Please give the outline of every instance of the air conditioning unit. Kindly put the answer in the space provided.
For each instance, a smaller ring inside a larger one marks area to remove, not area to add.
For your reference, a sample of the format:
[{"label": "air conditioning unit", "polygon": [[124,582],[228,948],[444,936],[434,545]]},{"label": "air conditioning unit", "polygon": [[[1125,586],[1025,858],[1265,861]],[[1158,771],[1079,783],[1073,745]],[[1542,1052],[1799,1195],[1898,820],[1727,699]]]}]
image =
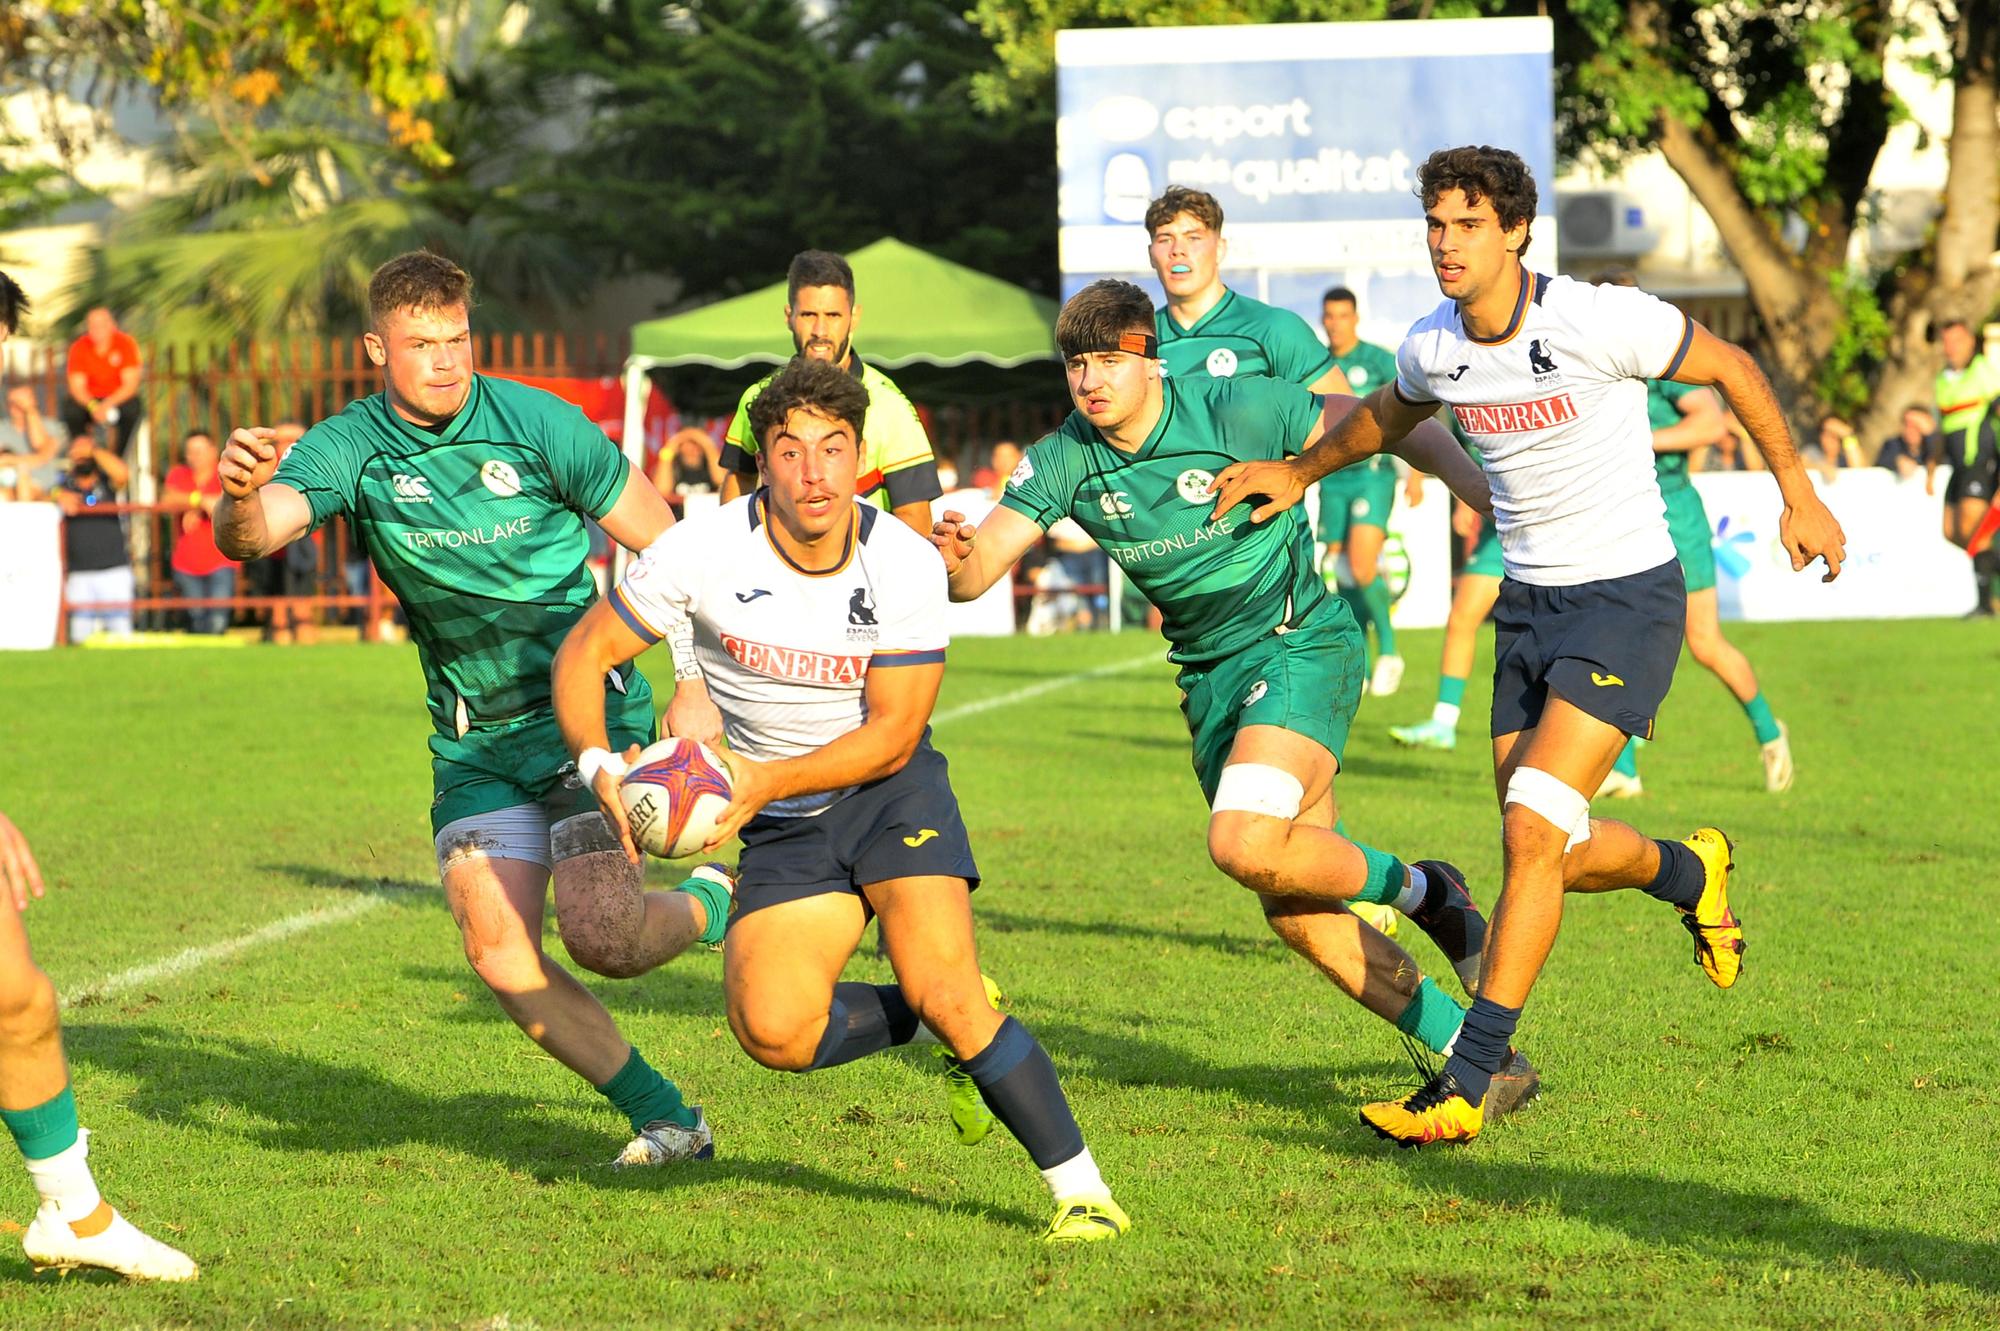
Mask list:
[{"label": "air conditioning unit", "polygon": [[1592,190],[1561,194],[1557,200],[1558,247],[1564,260],[1589,257],[1604,258],[1634,258],[1651,252],[1659,243],[1659,234],[1646,226],[1644,208],[1637,199],[1619,190]]}]

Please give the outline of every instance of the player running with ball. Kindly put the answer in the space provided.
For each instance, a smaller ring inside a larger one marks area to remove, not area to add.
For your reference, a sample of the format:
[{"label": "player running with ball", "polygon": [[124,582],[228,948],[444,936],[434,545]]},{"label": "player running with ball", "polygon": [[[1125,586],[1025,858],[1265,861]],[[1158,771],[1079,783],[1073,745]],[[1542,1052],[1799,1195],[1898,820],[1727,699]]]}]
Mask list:
[{"label": "player running with ball", "polygon": [[[728,1019],[744,1051],[767,1068],[802,1072],[822,1070],[934,1034],[993,1113],[1028,1149],[1057,1202],[1049,1242],[1114,1238],[1129,1226],[1094,1165],[1046,1052],[1020,1023],[995,1011],[977,966],[969,899],[979,877],[942,756],[929,744],[929,723],[944,671],[945,571],[921,536],[855,497],[868,394],[850,373],[803,357],[786,365],[749,406],[764,487],[674,527],[641,555],[612,596],[586,614],[563,645],[554,665],[556,716],[608,819],[625,826],[616,783],[626,762],[609,749],[601,679],[661,640],[665,624],[691,618],[703,690],[725,719],[732,795],[712,845],[742,834],[735,912],[723,948]],[[876,915],[898,983],[880,986],[838,980],[871,915]]]},{"label": "player running with ball", "polygon": [[1233,466],[1217,478],[1217,520],[1254,495],[1267,496],[1251,517],[1264,522],[1295,504],[1318,478],[1401,441],[1447,404],[1484,458],[1507,571],[1496,609],[1496,668],[1492,725],[1496,785],[1503,807],[1504,877],[1474,1004],[1445,1068],[1412,1095],[1364,1107],[1363,1122],[1405,1147],[1475,1137],[1528,994],[1556,939],[1565,892],[1638,888],[1676,907],[1694,938],[1696,959],[1718,987],[1730,987],[1739,974],[1744,935],[1726,897],[1731,847],[1720,831],[1704,826],[1683,842],[1653,840],[1618,822],[1590,819],[1589,802],[1629,735],[1648,735],[1676,665],[1686,618],[1686,594],[1655,473],[1644,381],[1656,377],[1720,388],[1752,433],[1785,498],[1779,533],[1798,570],[1822,556],[1833,579],[1844,557],[1841,528],[1810,487],[1769,386],[1749,356],[1646,293],[1531,274],[1521,262],[1537,207],[1534,179],[1516,153],[1471,146],[1434,153],[1419,171],[1430,253],[1445,301],[1411,330],[1398,351],[1398,381],[1374,393],[1300,458]]},{"label": "player running with ball", "polygon": [[[1470,989],[1487,929],[1455,868],[1437,859],[1410,863],[1337,834],[1334,782],[1362,685],[1364,650],[1353,616],[1319,576],[1302,512],[1269,526],[1210,518],[1212,475],[1245,458],[1275,459],[1303,448],[1355,402],[1264,377],[1213,379],[1162,378],[1151,302],[1133,284],[1105,279],[1088,285],[1063,307],[1055,327],[1076,409],[1058,430],[1029,448],[994,511],[975,529],[950,512],[934,527],[956,601],[974,599],[1005,574],[1051,523],[1070,516],[1089,532],[1161,612],[1193,745],[1194,769],[1211,810],[1206,839],[1213,863],[1257,896],[1272,931],[1363,1005],[1439,1054],[1455,1039],[1465,1012],[1399,946],[1346,908],[1355,901],[1392,904],[1430,934]],[[1484,505],[1485,487],[1478,470],[1442,427],[1430,427],[1405,445],[1412,462]],[[1513,1103],[1534,1093],[1534,1070],[1516,1054],[1500,1096]]]}]

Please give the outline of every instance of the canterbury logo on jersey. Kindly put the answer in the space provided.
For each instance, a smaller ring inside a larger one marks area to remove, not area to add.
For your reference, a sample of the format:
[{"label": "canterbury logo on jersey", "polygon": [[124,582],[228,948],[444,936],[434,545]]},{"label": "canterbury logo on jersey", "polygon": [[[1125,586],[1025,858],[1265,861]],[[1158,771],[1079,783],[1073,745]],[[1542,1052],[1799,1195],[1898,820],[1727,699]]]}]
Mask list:
[{"label": "canterbury logo on jersey", "polygon": [[1477,435],[1495,435],[1548,429],[1577,419],[1576,405],[1570,394],[1562,393],[1547,398],[1521,403],[1474,405],[1456,405],[1452,408],[1462,427],[1469,433]]},{"label": "canterbury logo on jersey", "polygon": [[393,473],[391,479],[395,503],[431,503],[433,499],[427,478],[400,473]]},{"label": "canterbury logo on jersey", "polygon": [[858,683],[865,677],[870,657],[835,655],[754,642],[725,634],[720,641],[730,657],[748,669],[770,677],[815,683],[844,684]]}]

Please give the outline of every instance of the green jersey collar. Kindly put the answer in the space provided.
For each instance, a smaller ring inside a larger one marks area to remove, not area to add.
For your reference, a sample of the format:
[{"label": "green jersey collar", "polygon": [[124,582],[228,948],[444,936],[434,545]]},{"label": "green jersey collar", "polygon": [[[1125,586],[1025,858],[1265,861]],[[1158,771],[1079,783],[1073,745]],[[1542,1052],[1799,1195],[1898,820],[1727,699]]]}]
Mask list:
[{"label": "green jersey collar", "polygon": [[471,386],[464,403],[442,430],[428,430],[408,420],[398,412],[390,401],[386,389],[380,395],[382,412],[399,435],[419,448],[458,442],[477,413],[484,392],[483,383],[486,376],[474,372]]},{"label": "green jersey collar", "polygon": [[1164,332],[1170,335],[1161,337],[1164,342],[1199,336],[1203,328],[1220,317],[1222,313],[1232,305],[1236,298],[1236,293],[1225,285],[1223,297],[1190,326],[1183,328],[1174,317],[1170,307],[1162,307],[1160,323],[1164,325]]}]

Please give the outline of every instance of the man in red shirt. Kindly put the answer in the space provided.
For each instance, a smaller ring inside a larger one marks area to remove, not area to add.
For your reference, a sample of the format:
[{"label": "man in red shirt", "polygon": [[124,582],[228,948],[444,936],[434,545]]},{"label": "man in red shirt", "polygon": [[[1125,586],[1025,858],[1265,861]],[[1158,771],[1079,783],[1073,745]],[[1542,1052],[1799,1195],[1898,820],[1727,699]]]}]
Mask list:
[{"label": "man in red shirt", "polygon": [[70,399],[64,409],[64,422],[74,437],[101,427],[106,431],[108,449],[122,457],[142,409],[137,399],[142,371],[139,348],[133,337],[119,329],[110,310],[100,307],[87,312],[84,334],[70,346],[67,361],[67,383]]},{"label": "man in red shirt", "polygon": [[[184,438],[182,463],[171,468],[166,476],[163,502],[174,519],[175,535],[171,565],[178,595],[188,598],[226,598],[235,595],[238,564],[222,555],[215,544],[212,513],[223,492],[219,475],[219,448],[207,432],[195,431]],[[227,628],[231,615],[226,607],[190,608],[188,616],[190,631],[200,634],[220,634]]]}]

